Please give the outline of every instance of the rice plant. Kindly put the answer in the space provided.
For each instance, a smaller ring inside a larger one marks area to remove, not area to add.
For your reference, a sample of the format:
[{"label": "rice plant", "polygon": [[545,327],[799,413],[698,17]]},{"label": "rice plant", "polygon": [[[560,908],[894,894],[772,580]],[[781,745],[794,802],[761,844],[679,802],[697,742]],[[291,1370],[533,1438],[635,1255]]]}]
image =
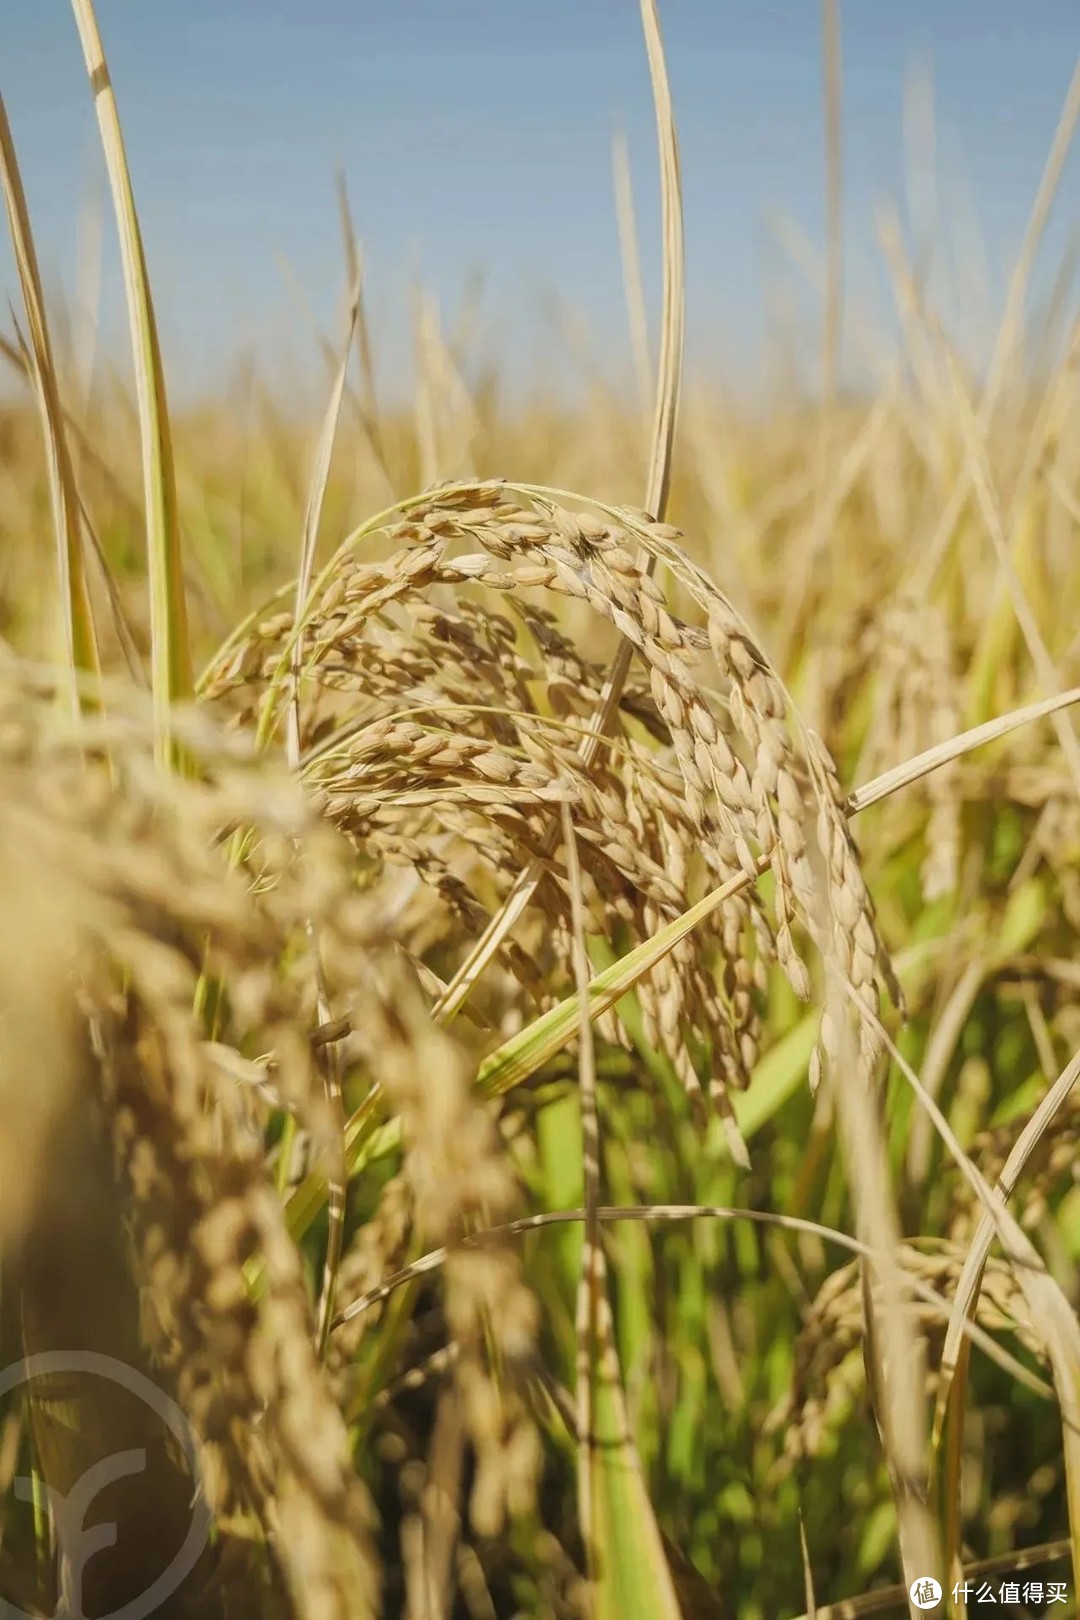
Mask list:
[{"label": "rice plant", "polygon": [[341,188],[349,306],[343,342],[325,341],[327,408],[304,432],[266,389],[247,418],[230,397],[172,412],[121,121],[91,0],[72,0],[107,164],[132,340],[134,402],[114,379],[78,411],[63,322],[46,304],[16,140],[0,102],[0,166],[23,303],[0,355],[24,390],[0,420],[0,1597],[17,1613],[431,1620],[753,1620],[920,1612],[911,1589],[928,1576],[950,1595],[1008,1575],[1033,1592],[1009,1612],[1076,1612],[1080,1533],[1078,790],[1080,436],[1075,331],[1020,343],[1028,278],[1080,107],[1080,70],[1069,92],[981,390],[965,374],[889,220],[881,240],[904,326],[905,364],[873,400],[839,400],[838,8],[824,4],[830,197],[822,401],[756,423],[713,396],[683,398],[684,258],[679,149],[656,0],[641,0],[661,166],[663,297],[654,384],[625,152],[615,162],[639,392],[556,409],[471,393],[423,305],[416,411],[382,410],[373,381],[360,252]]}]

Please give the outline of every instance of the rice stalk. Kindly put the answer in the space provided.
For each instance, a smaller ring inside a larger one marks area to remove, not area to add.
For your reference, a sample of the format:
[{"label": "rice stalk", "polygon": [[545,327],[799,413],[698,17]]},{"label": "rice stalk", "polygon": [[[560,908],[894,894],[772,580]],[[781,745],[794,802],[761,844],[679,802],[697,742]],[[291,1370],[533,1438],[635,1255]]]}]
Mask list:
[{"label": "rice stalk", "polygon": [[360,370],[361,392],[355,399],[364,434],[389,496],[393,497],[394,485],[380,424],[380,416],[373,349],[363,294],[364,264],[352,216],[345,176],[340,172],[337,177],[337,188],[347,280],[349,286],[358,288],[356,331],[356,346]]},{"label": "rice stalk", "polygon": [[[337,1276],[342,1254],[345,1205],[343,1140],[344,1117],[337,1043],[328,1043],[323,1049],[327,1101],[336,1123],[329,1180],[329,1233],[318,1311],[317,1335],[320,1354],[325,1354]],[[297,592],[296,617],[300,617],[314,566],[321,513],[360,306],[360,281],[358,269],[353,282],[346,340],[317,447],[305,520]],[[303,640],[298,638],[294,651],[286,753],[289,769],[295,773],[300,765],[300,667],[303,656]],[[332,1018],[316,930],[309,922],[308,933],[318,991],[318,1009],[320,1026],[330,1025]]]},{"label": "rice stalk", "polygon": [[[631,1221],[660,1224],[696,1221],[744,1222],[804,1236],[814,1236],[864,1260],[887,1258],[869,1245],[839,1229],[801,1217],[769,1211],[704,1204],[682,1205],[642,1205],[632,1206],[598,1206],[597,1219],[602,1223]],[[959,1268],[959,1250],[941,1261],[913,1249],[903,1254],[907,1270],[906,1285],[923,1308],[923,1322],[946,1330],[953,1313],[949,1297],[926,1278],[951,1280]],[[340,1309],[334,1325],[335,1334],[362,1319],[400,1288],[443,1267],[451,1250],[441,1245],[378,1280]],[[992,1361],[1023,1387],[1045,1400],[1053,1399],[1053,1387],[1000,1345],[974,1318],[962,1324],[961,1332]],[[476,1247],[551,1227],[585,1222],[583,1208],[546,1211],[514,1220],[503,1226],[473,1233],[466,1241]],[[841,1284],[833,1280],[822,1303],[825,1308]],[[1003,1312],[986,1310],[987,1319],[999,1326]],[[790,1407],[785,1403],[774,1422],[786,1421]],[[1013,1287],[1007,1296],[1010,1300],[1016,1291]]]},{"label": "rice stalk", "polygon": [[24,350],[25,366],[36,396],[47,453],[66,658],[72,677],[67,699],[75,713],[80,702],[74,672],[99,670],[98,646],[85,576],[79,514],[80,504],[67,436],[31,222],[6,109],[0,97],[0,175],[30,336],[29,350]]},{"label": "rice stalk", "polygon": [[596,1620],[637,1615],[680,1617],[681,1613],[668,1562],[645,1487],[624,1399],[598,1212],[602,1174],[600,1127],[592,1027],[587,1008],[588,962],[585,945],[581,874],[577,858],[576,835],[567,805],[562,805],[562,827],[571,897],[575,973],[580,1007],[578,1064],[585,1190],[584,1242],[577,1298],[576,1412],[578,1444],[578,1511],[589,1577],[589,1607]]},{"label": "rice stalk", "polygon": [[839,0],[821,0],[826,162],[826,242],[827,272],[823,340],[823,400],[826,407],[834,404],[841,342],[842,287],[842,159],[841,136],[841,55]]},{"label": "rice stalk", "polygon": [[[685,277],[681,179],[677,135],[656,0],[641,0],[641,13],[654,100],[660,156],[663,254],[663,288],[661,329],[652,444],[644,507],[653,520],[663,522],[667,506],[680,401],[685,340]],[[441,999],[435,1015],[446,1020],[460,1010],[486,966],[528,906],[543,871],[539,857],[526,869]],[[603,691],[591,732],[580,749],[584,768],[591,765],[613,723],[633,655],[630,644],[621,643]],[[655,564],[653,557],[644,551],[639,560],[650,574]],[[545,843],[545,852],[557,834],[553,826]]]},{"label": "rice stalk", "polygon": [[613,139],[612,150],[613,174],[626,306],[638,393],[643,413],[647,410],[653,396],[652,365],[648,331],[648,321],[642,279],[629,153],[625,135],[620,130]]},{"label": "rice stalk", "polygon": [[[994,1233],[998,1236],[1033,1319],[1039,1323],[1053,1371],[1055,1390],[1060,1407],[1073,1570],[1080,1570],[1080,1323],[1059,1284],[1050,1276],[1041,1257],[1008,1208],[1001,1192],[992,1190],[960,1146],[951,1127],[913,1069],[877,1023],[877,1032],[922,1107],[930,1114],[941,1137],[985,1211]],[[1063,1075],[1054,1096],[1055,1106],[1076,1078],[1073,1065]],[[1048,1109],[1025,1140],[1025,1151],[1053,1113]],[[969,1308],[972,1282],[965,1280],[963,1308]],[[977,1280],[982,1260],[972,1262],[971,1273]]]},{"label": "rice stalk", "polygon": [[170,738],[172,708],[192,694],[193,679],[170,423],[161,354],[148,273],[114,93],[91,0],[71,0],[93,94],[117,223],[133,355],[142,454],[151,627],[151,673],[158,728],[157,757],[163,768],[181,763]]}]

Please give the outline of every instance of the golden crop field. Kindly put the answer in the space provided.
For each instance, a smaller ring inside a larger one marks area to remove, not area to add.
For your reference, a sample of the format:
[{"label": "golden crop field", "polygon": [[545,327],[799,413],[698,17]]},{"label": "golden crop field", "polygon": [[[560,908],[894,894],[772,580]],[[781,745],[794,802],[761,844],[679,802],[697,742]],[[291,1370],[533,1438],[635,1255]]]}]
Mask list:
[{"label": "golden crop field", "polygon": [[[842,299],[834,230],[822,264],[824,390],[764,414],[683,381],[685,271],[678,139],[655,0],[641,0],[663,182],[663,310],[644,310],[627,193],[621,197],[638,393],[595,382],[580,403],[507,403],[496,383],[473,389],[460,345],[424,321],[412,407],[382,404],[373,371],[361,252],[341,189],[348,330],[325,338],[325,415],[303,422],[267,381],[172,409],[122,130],[91,0],[72,0],[101,133],[132,337],[132,356],[85,379],[65,316],[46,296],[14,133],[0,102],[0,164],[20,294],[0,355],[12,388],[0,415],[0,1597],[3,1613],[339,1620],[782,1620],[923,1612],[911,1589],[932,1576],[955,1617],[987,1586],[1001,1615],[1075,1614],[1080,1573],[1080,812],[1080,347],[1066,295],[1029,320],[1030,275],[1080,109],[1075,74],[993,340],[977,372],[958,358],[898,229],[882,233],[904,348],[876,395],[841,391],[834,366]],[[839,208],[837,7],[824,0],[832,203]]]}]

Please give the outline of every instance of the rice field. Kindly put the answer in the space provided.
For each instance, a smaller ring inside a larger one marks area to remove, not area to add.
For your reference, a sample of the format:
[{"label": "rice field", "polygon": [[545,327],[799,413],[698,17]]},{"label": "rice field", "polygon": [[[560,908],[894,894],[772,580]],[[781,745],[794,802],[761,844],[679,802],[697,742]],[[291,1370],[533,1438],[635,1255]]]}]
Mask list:
[{"label": "rice field", "polygon": [[[825,390],[761,418],[716,392],[683,390],[685,277],[679,149],[656,0],[641,0],[663,182],[663,308],[633,305],[649,406],[596,381],[581,405],[505,404],[497,380],[471,388],[468,353],[427,323],[412,408],[383,406],[372,367],[361,252],[341,189],[346,324],[325,339],[325,415],[301,424],[259,376],[195,409],[172,410],[121,127],[91,0],[72,0],[105,153],[133,345],[123,364],[82,379],[63,314],[46,301],[15,140],[0,101],[0,165],[21,296],[0,349],[13,388],[0,427],[0,1592],[9,1614],[291,1620],[824,1620],[923,1612],[919,1582],[938,1582],[941,1613],[1076,1614],[1080,1557],[1080,751],[1072,708],[1080,698],[1080,349],[1067,297],[1028,319],[1031,270],[1080,110],[1075,74],[992,345],[977,373],[961,363],[897,228],[882,237],[904,341],[891,381],[867,398],[840,397],[833,372],[841,293],[833,230],[823,266]],[[838,162],[837,9],[825,0],[830,164]],[[641,283],[625,196],[626,286]]]}]

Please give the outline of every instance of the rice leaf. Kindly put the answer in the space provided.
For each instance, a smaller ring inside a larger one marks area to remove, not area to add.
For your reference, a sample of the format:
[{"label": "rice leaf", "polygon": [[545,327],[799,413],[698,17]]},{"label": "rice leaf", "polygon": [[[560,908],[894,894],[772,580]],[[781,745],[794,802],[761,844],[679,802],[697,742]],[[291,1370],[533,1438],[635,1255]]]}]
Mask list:
[{"label": "rice leaf", "polygon": [[163,367],[146,262],[116,101],[91,0],[71,0],[92,89],[116,217],[133,354],[143,468],[151,633],[151,680],[156,724],[156,756],[160,766],[171,769],[183,763],[181,752],[173,743],[171,712],[175,704],[191,696],[193,681],[172,442]]}]

